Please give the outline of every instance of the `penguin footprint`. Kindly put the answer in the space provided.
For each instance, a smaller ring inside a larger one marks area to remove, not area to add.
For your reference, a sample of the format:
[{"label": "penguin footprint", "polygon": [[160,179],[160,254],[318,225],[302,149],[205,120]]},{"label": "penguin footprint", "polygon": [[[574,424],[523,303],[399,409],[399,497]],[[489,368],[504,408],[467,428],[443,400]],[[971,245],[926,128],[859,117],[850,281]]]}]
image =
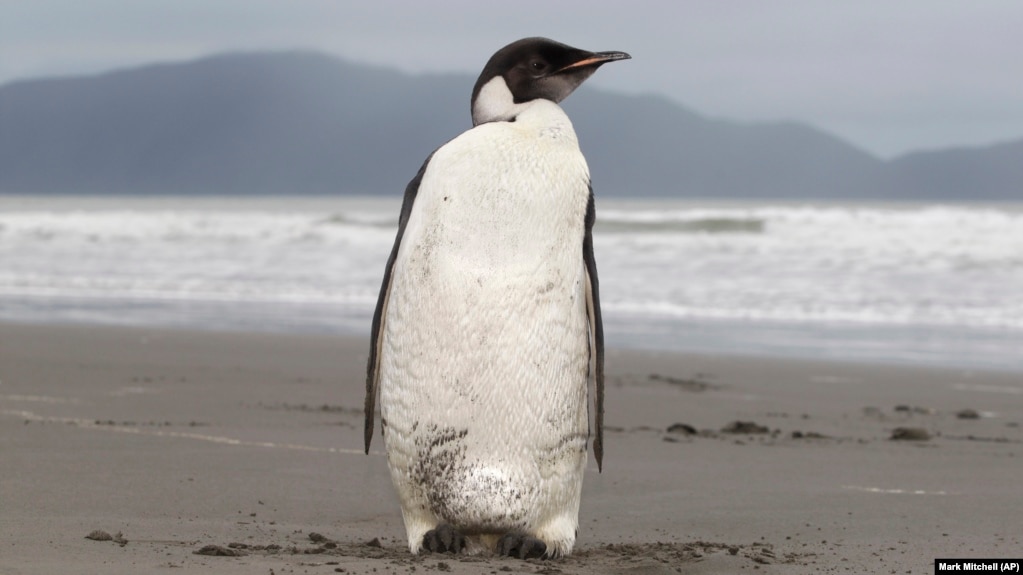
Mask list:
[{"label": "penguin footprint", "polygon": [[423,538],[423,547],[433,553],[452,553],[457,554],[461,552],[465,545],[465,538],[463,535],[448,524],[441,524],[434,529],[427,532]]},{"label": "penguin footprint", "polygon": [[499,555],[528,559],[542,558],[545,554],[547,550],[547,546],[543,541],[524,533],[513,533],[506,533],[497,543],[497,551]]}]

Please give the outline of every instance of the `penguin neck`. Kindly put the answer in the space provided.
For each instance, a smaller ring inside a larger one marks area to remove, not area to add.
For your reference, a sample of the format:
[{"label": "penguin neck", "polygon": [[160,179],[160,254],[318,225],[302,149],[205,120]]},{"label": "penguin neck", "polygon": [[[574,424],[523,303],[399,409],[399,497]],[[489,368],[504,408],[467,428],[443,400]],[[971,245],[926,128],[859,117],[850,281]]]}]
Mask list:
[{"label": "penguin neck", "polygon": [[472,111],[473,125],[478,126],[489,122],[514,121],[523,113],[533,108],[551,105],[557,107],[556,102],[540,99],[517,103],[503,76],[497,75],[482,86],[472,104]]}]

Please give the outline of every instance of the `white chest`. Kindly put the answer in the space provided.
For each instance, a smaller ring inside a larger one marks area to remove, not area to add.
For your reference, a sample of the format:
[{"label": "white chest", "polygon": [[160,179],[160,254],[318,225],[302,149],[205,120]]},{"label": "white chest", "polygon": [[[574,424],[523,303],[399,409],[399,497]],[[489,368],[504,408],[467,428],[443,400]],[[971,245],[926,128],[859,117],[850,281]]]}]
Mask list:
[{"label": "white chest", "polygon": [[498,122],[482,125],[461,135],[438,150],[424,175],[403,239],[399,260],[411,270],[455,272],[459,269],[500,272],[510,277],[545,263],[556,266],[570,263],[558,261],[560,257],[571,258],[571,265],[579,265],[578,257],[562,247],[582,245],[583,223],[589,192],[589,173],[570,122],[557,105],[542,100],[520,115],[515,122]]}]

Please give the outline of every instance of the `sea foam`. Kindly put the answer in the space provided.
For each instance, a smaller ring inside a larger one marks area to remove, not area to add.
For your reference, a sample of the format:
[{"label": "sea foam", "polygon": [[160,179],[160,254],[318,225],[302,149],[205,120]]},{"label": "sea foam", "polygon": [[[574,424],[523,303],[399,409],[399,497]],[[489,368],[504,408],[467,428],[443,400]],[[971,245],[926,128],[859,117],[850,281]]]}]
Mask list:
[{"label": "sea foam", "polygon": [[[804,331],[844,325],[924,334],[929,329],[997,331],[1013,342],[1023,338],[1023,207],[990,205],[838,204],[818,205],[599,200],[595,242],[605,316],[627,333],[645,332],[647,341],[658,333],[682,333],[688,323],[725,321],[751,325],[805,326]],[[291,317],[284,325],[359,326],[373,311],[386,259],[394,240],[400,200],[300,198],[0,198],[0,319],[59,321],[69,319],[151,322],[200,309],[181,324],[214,322],[229,309],[250,318],[254,310],[270,310],[268,323]],[[664,335],[658,345],[672,347],[675,336]]]}]

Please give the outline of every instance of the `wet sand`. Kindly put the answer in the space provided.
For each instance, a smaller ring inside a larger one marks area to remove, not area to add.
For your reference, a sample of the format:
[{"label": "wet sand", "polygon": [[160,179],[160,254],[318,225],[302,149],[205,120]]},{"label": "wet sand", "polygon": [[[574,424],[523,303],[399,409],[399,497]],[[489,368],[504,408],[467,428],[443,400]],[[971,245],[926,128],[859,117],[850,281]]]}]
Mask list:
[{"label": "wet sand", "polygon": [[608,354],[607,430],[604,472],[598,475],[592,458],[585,484],[576,554],[561,561],[526,561],[492,557],[412,556],[407,551],[398,503],[388,477],[379,435],[369,456],[361,451],[365,340],[338,336],[218,333],[83,326],[31,326],[0,324],[0,573],[451,573],[930,573],[934,557],[1018,557],[1023,551],[1023,374],[610,350]]}]

